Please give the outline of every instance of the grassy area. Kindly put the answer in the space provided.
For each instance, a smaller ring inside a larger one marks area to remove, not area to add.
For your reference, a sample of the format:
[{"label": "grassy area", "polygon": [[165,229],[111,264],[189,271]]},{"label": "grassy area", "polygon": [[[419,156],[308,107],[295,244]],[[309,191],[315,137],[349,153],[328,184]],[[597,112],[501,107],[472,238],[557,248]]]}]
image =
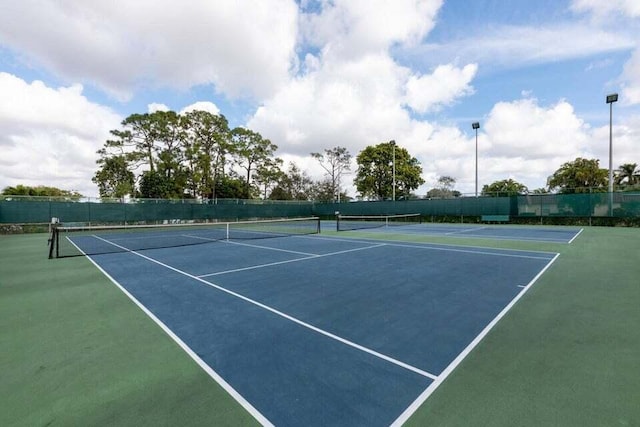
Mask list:
[{"label": "grassy area", "polygon": [[0,354],[0,426],[60,426],[117,425],[122,426],[255,425],[255,421],[212,379],[112,283],[84,258],[46,260],[46,234],[0,236],[0,340],[2,347]]},{"label": "grassy area", "polygon": [[514,426],[640,426],[640,230],[624,228],[587,228],[572,245],[555,245],[562,254],[555,263],[413,416],[407,425],[466,426],[471,425]]},{"label": "grassy area", "polygon": [[[45,234],[0,236],[0,414],[1,426],[65,425],[252,425],[256,422],[132,302],[85,258],[46,260]],[[463,426],[474,425],[509,426],[571,425],[580,426],[621,426],[640,425],[640,264],[640,228],[587,228],[572,245],[413,236],[413,240],[559,252],[563,253],[555,263],[410,419],[409,425]]]}]

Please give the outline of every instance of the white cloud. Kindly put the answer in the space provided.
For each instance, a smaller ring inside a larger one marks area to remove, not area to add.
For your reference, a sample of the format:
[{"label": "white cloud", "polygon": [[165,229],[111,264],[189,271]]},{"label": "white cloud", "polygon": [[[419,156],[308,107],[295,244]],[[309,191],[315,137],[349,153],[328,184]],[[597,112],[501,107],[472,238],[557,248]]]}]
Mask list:
[{"label": "white cloud", "polygon": [[441,44],[425,44],[407,52],[411,57],[424,58],[428,62],[449,62],[456,58],[464,58],[469,62],[509,68],[560,61],[591,56],[604,53],[632,49],[637,43],[636,38],[617,32],[609,31],[579,23],[553,24],[545,27],[515,26],[498,26],[485,29],[480,33],[473,33],[467,38],[454,40]]},{"label": "white cloud", "polygon": [[182,89],[201,84],[215,84],[216,90],[231,96],[250,96],[259,97],[269,95],[287,80],[294,60],[298,11],[294,1],[272,0],[248,0],[241,2],[231,0],[190,2],[189,7],[177,7],[175,2],[167,0],[149,0],[102,2],[80,2],[69,0],[47,2],[24,0],[6,5],[0,17],[0,43],[16,52],[27,61],[41,66],[69,81],[89,81],[101,87],[120,99],[128,99],[136,86],[165,86]]},{"label": "white cloud", "polygon": [[571,6],[572,9],[577,12],[588,12],[598,17],[601,17],[607,15],[625,15],[631,17],[640,17],[640,3],[636,0],[609,0],[605,1],[599,0],[573,0]]},{"label": "white cloud", "polygon": [[444,105],[448,105],[456,98],[469,95],[473,93],[473,88],[469,85],[477,71],[477,64],[469,64],[462,68],[456,68],[452,64],[442,65],[437,67],[432,74],[417,76],[411,76],[407,84],[407,105],[415,111],[421,113],[439,109]]},{"label": "white cloud", "polygon": [[342,58],[350,58],[361,55],[376,54],[386,50],[394,43],[411,45],[421,40],[435,25],[435,17],[442,4],[442,0],[396,0],[392,2],[384,0],[338,0],[334,1],[323,1],[321,13],[303,15],[301,26],[304,40],[309,44],[323,48],[325,54]]},{"label": "white cloud", "polygon": [[630,59],[625,63],[622,74],[620,77],[622,94],[621,95],[621,101],[625,104],[640,104],[640,47],[634,51]]},{"label": "white cloud", "polygon": [[339,145],[349,145],[356,149],[360,149],[369,144],[393,138],[393,131],[409,121],[407,112],[401,108],[400,102],[404,94],[404,83],[408,76],[408,70],[395,64],[387,54],[365,56],[353,61],[339,62],[324,62],[318,70],[293,80],[259,108],[247,124],[249,128],[259,131],[281,147],[293,154],[302,154]]},{"label": "white cloud", "polygon": [[541,107],[536,100],[529,97],[518,101],[497,103],[490,112],[486,122],[483,126],[489,139],[489,149],[504,156],[513,157],[525,156],[534,159],[552,159],[558,157],[570,156],[575,153],[583,151],[586,143],[586,126],[576,115],[571,104],[565,101],[561,101],[549,107]]},{"label": "white cloud", "polygon": [[624,64],[623,71],[617,80],[621,87],[621,104],[626,105],[640,104],[640,46],[638,42],[640,38],[640,2],[636,0],[610,0],[606,1],[594,0],[573,0],[571,6],[572,10],[579,13],[586,13],[594,21],[595,25],[603,28],[614,27],[618,32],[630,34],[633,42],[631,48],[635,48],[629,60]]},{"label": "white cloud", "polygon": [[160,103],[150,103],[152,104],[148,104],[147,109],[148,113],[153,113],[159,111],[166,112],[170,110],[170,109],[167,105]]},{"label": "white cloud", "polygon": [[189,105],[183,108],[179,113],[182,114],[196,110],[208,112],[214,115],[220,114],[220,110],[214,103],[206,101],[200,101]]},{"label": "white cloud", "polygon": [[[613,128],[613,169],[624,163],[636,163],[640,164],[640,157],[638,147],[638,142],[640,139],[640,116],[635,115],[627,118],[621,121],[614,121]],[[589,147],[594,157],[600,159],[600,165],[604,168],[608,168],[609,160],[608,154],[609,144],[609,124],[600,127],[594,128],[590,134]]]},{"label": "white cloud", "polygon": [[109,109],[92,103],[83,96],[81,85],[52,89],[37,81],[29,83],[8,73],[0,73],[0,121],[0,126],[3,130],[0,140],[1,155],[0,160],[0,188],[21,184],[53,186],[69,190],[76,190],[87,196],[97,195],[97,189],[90,181],[96,170],[96,152],[109,136],[109,130],[117,128],[121,118]]}]

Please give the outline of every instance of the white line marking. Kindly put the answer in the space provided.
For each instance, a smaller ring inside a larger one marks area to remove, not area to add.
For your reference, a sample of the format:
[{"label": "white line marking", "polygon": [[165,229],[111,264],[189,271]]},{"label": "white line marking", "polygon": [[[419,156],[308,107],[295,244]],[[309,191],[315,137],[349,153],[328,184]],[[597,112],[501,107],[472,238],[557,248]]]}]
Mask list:
[{"label": "white line marking", "polygon": [[392,426],[402,426],[411,416],[447,378],[451,373],[462,361],[480,342],[490,331],[506,314],[528,290],[553,263],[560,255],[558,252],[555,256],[516,296],[481,332],[445,369],[418,397],[393,423]]},{"label": "white line marking", "polygon": [[285,252],[288,253],[304,255],[310,257],[314,257],[319,255],[317,254],[290,250],[266,246],[237,242],[229,240],[228,241],[224,241],[224,243],[250,247],[275,251]]},{"label": "white line marking", "polygon": [[257,248],[263,249],[267,249],[275,251],[280,251],[284,252],[304,255],[309,256],[315,256],[316,254],[302,252],[283,249],[263,246],[244,243],[236,242],[230,240],[224,239],[214,239],[200,236],[190,235],[181,235],[185,237],[197,239],[213,242],[218,242],[238,245]]},{"label": "white line marking", "polygon": [[271,266],[297,262],[318,258],[337,255],[352,252],[376,248],[378,247],[385,246],[385,244],[379,244],[375,245],[328,253],[324,254],[308,256],[306,257],[293,259],[263,264],[245,267],[217,272],[199,275],[196,277],[202,278],[225,274],[249,270],[262,268]]},{"label": "white line marking", "polygon": [[[368,348],[343,338],[305,322],[271,307],[240,294],[178,269],[135,251],[131,251],[126,248],[109,241],[96,236],[107,243],[128,251],[128,252],[157,264],[175,272],[198,281],[206,285],[214,288],[268,311],[332,339],[396,365],[423,376],[434,380],[439,378],[435,375]],[[362,250],[368,248],[358,248]],[[349,252],[354,250],[349,250],[344,252]],[[381,244],[376,246],[385,246]]]},{"label": "white line marking", "polygon": [[217,272],[204,274],[195,276],[199,278],[203,278],[243,271],[268,267],[278,265],[290,263],[297,262],[314,258],[318,257],[317,254],[316,256],[312,256],[301,258],[294,259],[275,262],[245,267]]},{"label": "white line marking", "polygon": [[485,226],[482,227],[479,227],[467,229],[462,229],[462,230],[445,233],[443,234],[447,235],[450,235],[459,234],[477,231],[483,230],[489,228]]},{"label": "white line marking", "polygon": [[570,244],[584,231],[584,228],[581,228],[575,236],[571,239],[569,239],[571,240],[567,243]]},{"label": "white line marking", "polygon": [[[539,237],[513,236],[497,235],[465,234],[475,230],[488,229],[492,227],[482,227],[484,228],[471,229],[467,229],[460,231],[442,233],[433,228],[434,232],[426,228],[426,232],[419,231],[413,232],[407,232],[410,231],[405,229],[392,234],[400,235],[421,236],[447,236],[456,237],[460,236],[466,238],[492,240],[525,241],[530,241],[548,243],[556,243],[563,244],[568,242],[564,239],[557,238]],[[365,232],[381,232],[390,233],[392,232],[381,228],[377,228],[375,229],[349,230],[348,232],[360,233]]]},{"label": "white line marking", "polygon": [[[413,247],[420,249],[429,249],[446,251],[447,250],[455,251],[462,250],[459,248],[464,248],[488,250],[488,249],[505,252],[513,252],[536,253],[545,254],[551,256],[556,254],[555,252],[518,249],[494,248],[479,246],[466,246],[442,243],[430,243],[426,242],[422,243],[418,242],[412,243],[393,240],[382,240],[389,246]],[[367,240],[359,238],[349,238],[329,237],[325,236],[321,237],[317,236],[295,236],[295,238],[304,238],[311,239],[330,240],[348,242],[365,243],[380,242],[380,239],[371,239]],[[501,256],[515,256],[515,254],[494,252],[489,254]]]},{"label": "white line marking", "polygon": [[[183,341],[165,324],[150,311],[135,297],[130,293],[116,280],[91,258],[92,257],[85,255],[90,261],[94,265],[132,301],[150,318],[172,339],[215,381],[246,410],[260,423],[265,426],[273,426],[273,424],[228,383],[213,369],[205,362]],[[84,253],[75,243],[71,242],[81,253]],[[103,240],[105,240],[95,235],[93,237]],[[112,243],[107,241],[115,246],[119,246]]]}]

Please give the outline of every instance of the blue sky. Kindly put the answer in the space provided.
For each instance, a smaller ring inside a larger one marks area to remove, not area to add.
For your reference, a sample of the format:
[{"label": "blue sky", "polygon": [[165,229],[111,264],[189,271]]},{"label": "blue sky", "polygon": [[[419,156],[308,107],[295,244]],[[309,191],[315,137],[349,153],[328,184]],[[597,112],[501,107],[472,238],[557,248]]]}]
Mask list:
[{"label": "blue sky", "polygon": [[[470,122],[479,121],[479,185],[511,177],[532,189],[544,186],[548,176],[564,163],[579,157],[598,158],[602,167],[608,167],[608,111],[605,94],[619,92],[620,100],[614,107],[614,165],[640,162],[640,5],[634,0],[505,1],[377,0],[235,0],[174,2],[158,0],[100,2],[66,1],[49,2],[0,0],[0,150],[0,189],[10,185],[53,185],[95,197],[97,189],[90,179],[95,172],[96,151],[126,115],[160,109],[182,110],[196,105],[225,115],[233,126],[247,126],[278,144],[278,156],[299,166],[318,180],[324,171],[308,153],[343,145],[355,156],[364,147],[393,139],[421,161],[425,183],[416,193],[425,194],[442,175],[454,176],[459,192],[474,192],[474,137]],[[355,196],[351,174],[342,183],[350,195]]]}]

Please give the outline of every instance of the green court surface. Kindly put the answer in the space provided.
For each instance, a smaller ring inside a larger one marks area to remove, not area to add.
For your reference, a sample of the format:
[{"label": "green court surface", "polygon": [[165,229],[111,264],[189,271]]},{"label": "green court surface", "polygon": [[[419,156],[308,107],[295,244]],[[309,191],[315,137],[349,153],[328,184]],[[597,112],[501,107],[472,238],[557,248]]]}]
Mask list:
[{"label": "green court surface", "polygon": [[[368,237],[463,245],[560,252],[560,257],[408,420],[407,425],[462,426],[474,425],[517,426],[631,426],[640,424],[640,229],[587,227],[572,244],[419,236],[359,233],[358,238]],[[46,235],[0,236],[0,426],[141,425],[256,425],[256,421],[123,293],[85,258],[47,260]]]}]

